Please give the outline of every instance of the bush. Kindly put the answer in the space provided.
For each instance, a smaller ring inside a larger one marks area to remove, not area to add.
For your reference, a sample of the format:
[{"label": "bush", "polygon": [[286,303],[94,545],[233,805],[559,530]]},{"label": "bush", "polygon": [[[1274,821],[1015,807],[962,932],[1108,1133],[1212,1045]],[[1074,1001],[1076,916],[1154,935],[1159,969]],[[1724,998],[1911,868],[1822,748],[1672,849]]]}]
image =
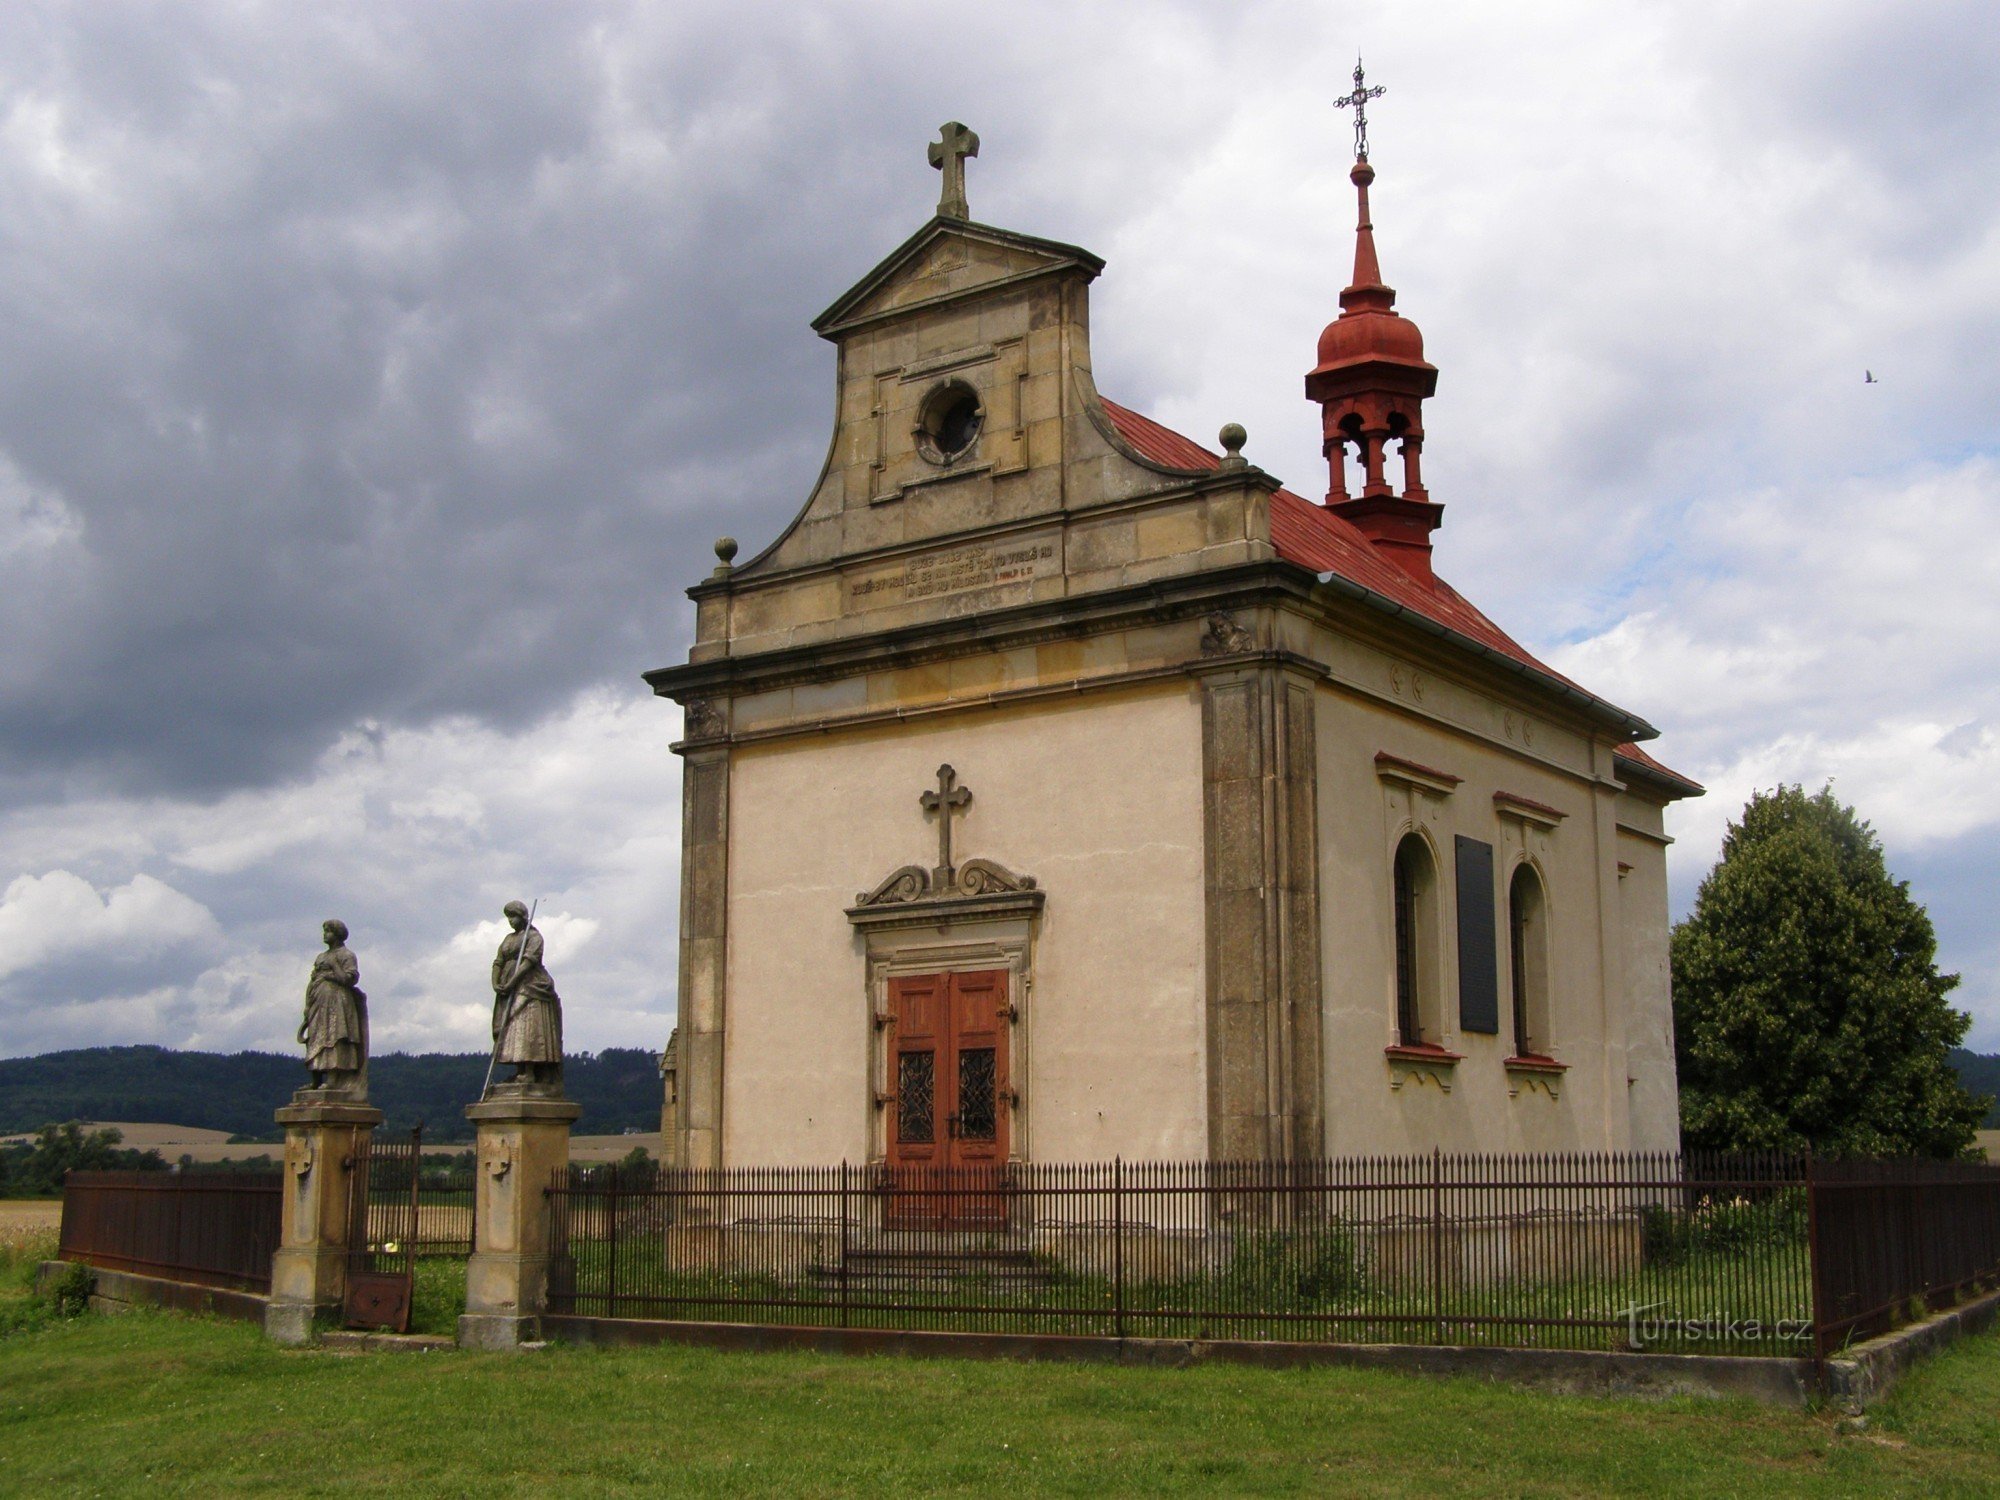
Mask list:
[{"label": "bush", "polygon": [[1338,1223],[1302,1231],[1274,1231],[1238,1237],[1222,1277],[1223,1288],[1246,1306],[1273,1311],[1309,1310],[1329,1306],[1360,1295],[1367,1285],[1361,1255],[1352,1232]]},{"label": "bush", "polygon": [[1787,1188],[1756,1201],[1740,1197],[1725,1200],[1709,1196],[1701,1197],[1692,1209],[1684,1212],[1661,1205],[1646,1205],[1641,1211],[1641,1246],[1646,1263],[1658,1266],[1673,1266],[1698,1253],[1740,1255],[1750,1251],[1802,1243],[1805,1230],[1805,1209],[1802,1188]]},{"label": "bush", "polygon": [[91,1267],[80,1262],[67,1263],[64,1270],[50,1289],[50,1300],[57,1315],[63,1317],[74,1317],[86,1312],[95,1284],[95,1273]]}]

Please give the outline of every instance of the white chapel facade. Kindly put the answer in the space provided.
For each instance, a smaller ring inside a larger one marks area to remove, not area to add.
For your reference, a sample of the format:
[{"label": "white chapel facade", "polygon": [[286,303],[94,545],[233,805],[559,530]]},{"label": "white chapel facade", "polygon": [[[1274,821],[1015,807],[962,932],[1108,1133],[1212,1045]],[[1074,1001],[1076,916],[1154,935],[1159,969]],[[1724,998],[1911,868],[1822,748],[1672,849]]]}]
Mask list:
[{"label": "white chapel facade", "polygon": [[1377,268],[1362,157],[1355,273],[1306,382],[1327,438],[1328,495],[1309,500],[1243,460],[1241,429],[1224,428],[1220,456],[1099,395],[1090,372],[1089,289],[1103,263],[1083,249],[971,221],[961,174],[978,140],[955,123],[930,150],[946,181],[939,212],[814,322],[838,352],[838,415],[825,468],[792,526],[747,562],[725,541],[714,575],[695,586],[697,635],[687,662],[646,674],[685,714],[678,1029],[668,1048],[669,1158],[688,1167],[1297,1158],[1422,1151],[1674,1150],[1679,1141],[1668,971],[1665,808],[1701,790],[1637,748],[1653,728],[1539,663],[1430,569],[1440,511],[1421,482],[1422,404],[1438,378]]}]

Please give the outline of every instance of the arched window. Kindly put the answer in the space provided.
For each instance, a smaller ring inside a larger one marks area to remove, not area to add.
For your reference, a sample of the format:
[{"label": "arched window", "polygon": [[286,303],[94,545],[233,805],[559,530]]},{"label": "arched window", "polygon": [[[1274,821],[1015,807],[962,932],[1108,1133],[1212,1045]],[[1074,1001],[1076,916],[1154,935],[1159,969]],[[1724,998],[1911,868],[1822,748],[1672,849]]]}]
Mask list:
[{"label": "arched window", "polygon": [[1532,866],[1524,863],[1516,869],[1509,886],[1509,939],[1514,1047],[1516,1056],[1550,1056],[1546,906],[1541,881]]},{"label": "arched window", "polygon": [[1402,839],[1395,854],[1393,878],[1395,985],[1399,1044],[1415,1046],[1437,1042],[1431,933],[1435,932],[1435,867],[1425,842],[1413,833]]}]

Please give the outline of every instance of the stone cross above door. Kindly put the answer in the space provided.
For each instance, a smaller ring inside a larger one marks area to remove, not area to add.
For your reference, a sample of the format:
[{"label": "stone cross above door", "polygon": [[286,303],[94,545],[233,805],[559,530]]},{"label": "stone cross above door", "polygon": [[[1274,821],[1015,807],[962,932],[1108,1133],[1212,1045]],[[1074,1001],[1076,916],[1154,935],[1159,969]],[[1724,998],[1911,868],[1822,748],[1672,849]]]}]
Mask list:
[{"label": "stone cross above door", "polygon": [[901,866],[871,890],[860,893],[848,914],[858,922],[886,907],[908,907],[927,904],[957,906],[1002,898],[1001,903],[1039,911],[1042,895],[1032,877],[1018,875],[989,858],[970,858],[959,864],[954,850],[954,814],[962,814],[972,801],[971,789],[958,784],[955,768],[948,763],[938,767],[936,788],[923,791],[918,799],[924,813],[938,816],[937,864],[929,868],[914,864]]},{"label": "stone cross above door", "polygon": [[973,796],[968,788],[956,785],[956,772],[949,763],[939,766],[937,774],[938,788],[921,793],[920,804],[926,813],[937,813],[939,820],[939,848],[938,863],[933,872],[932,885],[933,890],[948,890],[957,878],[952,855],[952,813],[967,808]]}]

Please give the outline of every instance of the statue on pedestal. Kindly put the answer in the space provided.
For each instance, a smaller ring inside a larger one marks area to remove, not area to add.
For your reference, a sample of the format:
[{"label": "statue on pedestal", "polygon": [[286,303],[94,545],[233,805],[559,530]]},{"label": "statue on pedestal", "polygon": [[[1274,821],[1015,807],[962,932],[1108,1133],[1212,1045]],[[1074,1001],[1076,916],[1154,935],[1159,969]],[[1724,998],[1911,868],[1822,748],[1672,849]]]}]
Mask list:
[{"label": "statue on pedestal", "polygon": [[562,1097],[562,1026],[560,1000],[543,961],[543,935],[531,924],[529,908],[515,900],[502,909],[512,930],[501,942],[492,965],[492,982],[495,998],[492,1029],[495,1043],[494,1062],[514,1065],[514,1075],[499,1087],[511,1093],[530,1093]]},{"label": "statue on pedestal", "polygon": [[358,962],[346,944],[348,929],[344,922],[333,918],[322,924],[322,937],[327,947],[313,962],[298,1039],[307,1052],[312,1092],[341,1094],[358,1101],[365,1100],[368,1023],[365,993],[358,987]]}]

